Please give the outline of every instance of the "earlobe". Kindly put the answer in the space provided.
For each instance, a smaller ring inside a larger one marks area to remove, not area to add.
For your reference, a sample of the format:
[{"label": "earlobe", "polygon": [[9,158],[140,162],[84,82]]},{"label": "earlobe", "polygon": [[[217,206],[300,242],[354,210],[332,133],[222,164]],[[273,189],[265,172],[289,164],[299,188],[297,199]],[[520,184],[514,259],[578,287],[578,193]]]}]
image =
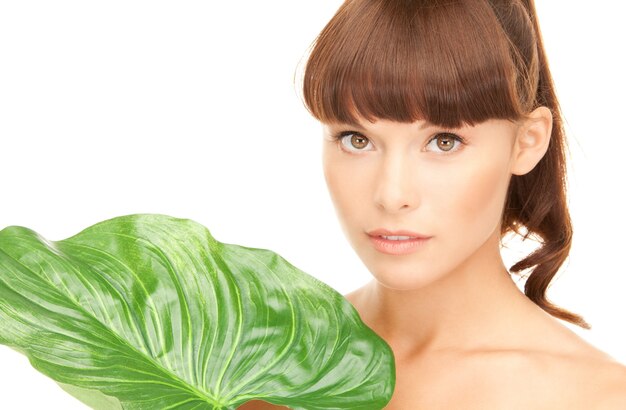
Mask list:
[{"label": "earlobe", "polygon": [[513,161],[511,169],[511,173],[517,175],[523,175],[531,171],[546,153],[549,146],[553,123],[553,118],[550,109],[544,106],[537,108],[529,114],[529,118],[519,127],[515,142]]}]

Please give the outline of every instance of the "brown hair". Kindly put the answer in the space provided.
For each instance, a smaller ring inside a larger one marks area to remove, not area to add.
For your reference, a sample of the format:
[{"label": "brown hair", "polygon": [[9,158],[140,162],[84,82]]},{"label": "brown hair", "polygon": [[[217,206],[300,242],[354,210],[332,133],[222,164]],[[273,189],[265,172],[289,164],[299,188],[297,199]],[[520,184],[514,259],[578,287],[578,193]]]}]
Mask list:
[{"label": "brown hair", "polygon": [[315,118],[325,123],[339,122],[358,125],[358,116],[373,122],[376,118],[409,123],[421,119],[443,127],[471,126],[489,119],[522,120],[538,106],[549,107],[553,116],[553,127],[548,151],[532,170],[524,175],[512,175],[503,212],[501,238],[510,231],[523,236],[524,241],[531,235],[540,238],[540,247],[510,268],[515,273],[534,267],[525,284],[524,294],[549,314],[587,329],[592,328],[582,317],[552,304],[546,297],[547,288],[568,255],[571,246],[572,228],[566,200],[566,145],[560,110],[544,49],[533,0],[346,0],[316,39],[305,67],[303,81],[303,97],[307,108]]}]

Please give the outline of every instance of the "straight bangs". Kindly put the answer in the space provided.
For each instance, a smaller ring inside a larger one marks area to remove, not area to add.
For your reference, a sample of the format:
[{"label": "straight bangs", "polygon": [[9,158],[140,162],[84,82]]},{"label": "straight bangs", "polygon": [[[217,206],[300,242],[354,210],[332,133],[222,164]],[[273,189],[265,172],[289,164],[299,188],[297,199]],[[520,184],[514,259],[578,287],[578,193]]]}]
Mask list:
[{"label": "straight bangs", "polygon": [[[499,10],[484,0],[435,1],[419,0],[347,0],[316,39],[304,70],[303,87],[304,102],[313,116],[323,123],[359,124],[361,118],[373,122],[379,119],[407,122],[422,120],[444,127],[456,128],[466,124],[471,126],[492,118],[518,120],[534,107],[538,73],[534,48],[524,57],[511,46],[511,40],[503,28],[501,19],[516,18],[515,7]],[[529,28],[530,21],[516,26]]]}]

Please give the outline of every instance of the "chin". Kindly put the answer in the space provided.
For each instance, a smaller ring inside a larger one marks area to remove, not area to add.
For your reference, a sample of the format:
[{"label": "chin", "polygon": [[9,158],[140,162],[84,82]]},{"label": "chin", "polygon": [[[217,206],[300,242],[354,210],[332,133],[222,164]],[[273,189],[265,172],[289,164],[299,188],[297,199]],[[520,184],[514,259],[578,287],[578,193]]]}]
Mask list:
[{"label": "chin", "polygon": [[393,270],[388,267],[384,270],[376,270],[370,269],[370,272],[379,284],[387,288],[400,291],[404,291],[417,290],[423,288],[436,281],[438,277],[434,276],[432,271],[420,271],[420,269],[401,269]]}]

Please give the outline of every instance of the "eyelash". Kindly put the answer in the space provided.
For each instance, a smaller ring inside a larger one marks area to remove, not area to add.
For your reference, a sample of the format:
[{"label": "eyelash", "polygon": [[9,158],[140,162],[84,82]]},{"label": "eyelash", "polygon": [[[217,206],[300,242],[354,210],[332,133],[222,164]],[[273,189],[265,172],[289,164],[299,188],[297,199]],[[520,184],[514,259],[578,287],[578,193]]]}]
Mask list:
[{"label": "eyelash", "polygon": [[[449,151],[439,151],[439,155],[450,155],[458,151],[463,148],[456,148],[462,146],[466,144],[465,140],[461,137],[453,133],[449,132],[441,132],[436,134],[428,141],[427,145],[429,145],[432,141],[436,140],[438,136],[443,135],[451,136],[454,140],[460,143],[459,145],[455,145],[454,149]],[[341,140],[342,139],[347,136],[357,135],[367,139],[369,143],[369,139],[361,133],[355,131],[344,131],[332,136],[333,140],[342,145]],[[357,149],[354,151],[347,150],[342,147],[340,148],[352,153],[360,151],[366,151]]]}]

